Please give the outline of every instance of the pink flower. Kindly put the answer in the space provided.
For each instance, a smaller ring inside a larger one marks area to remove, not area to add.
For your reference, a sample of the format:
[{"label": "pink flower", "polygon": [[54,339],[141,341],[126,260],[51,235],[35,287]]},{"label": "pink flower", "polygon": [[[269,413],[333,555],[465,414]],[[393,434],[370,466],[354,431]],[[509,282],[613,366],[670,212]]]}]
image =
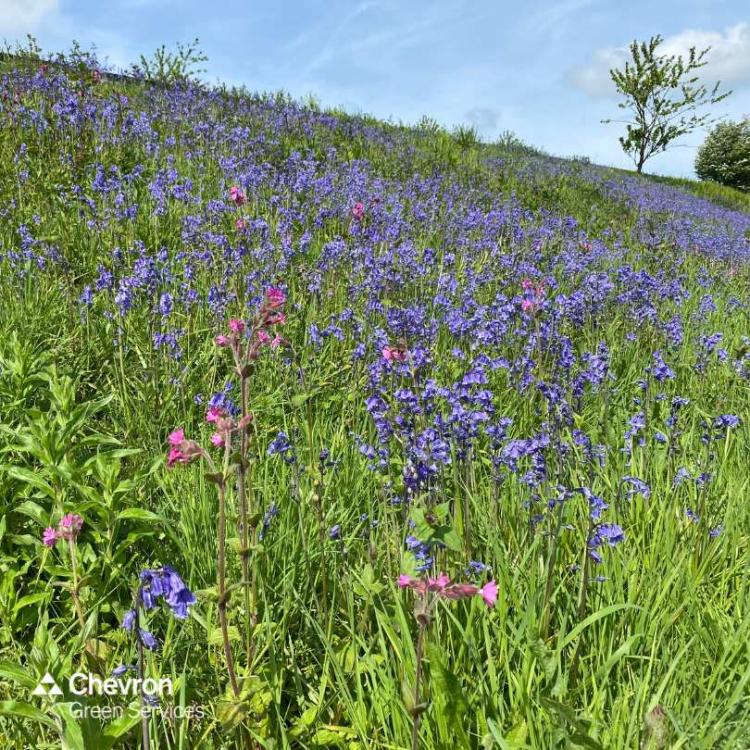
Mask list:
[{"label": "pink flower", "polygon": [[432,579],[428,579],[428,590],[442,592],[450,583],[450,579],[448,575],[442,572],[437,578]]},{"label": "pink flower", "polygon": [[258,337],[262,344],[269,344],[271,341],[271,336],[264,330],[262,329],[258,331]]},{"label": "pink flower", "polygon": [[176,447],[172,447],[168,453],[167,462],[167,467],[171,468],[175,463],[186,464],[202,456],[204,452],[198,444],[192,440],[185,440]]},{"label": "pink flower", "polygon": [[276,348],[281,345],[282,341],[282,340],[281,336],[277,333],[274,337],[272,341],[270,343],[271,348]]},{"label": "pink flower", "polygon": [[498,593],[498,587],[495,580],[491,580],[482,587],[478,592],[482,597],[486,605],[490,608],[494,607]]},{"label": "pink flower", "polygon": [[240,231],[244,230],[247,226],[247,222],[242,217],[238,217],[236,220],[235,224],[236,230]]},{"label": "pink flower", "polygon": [[407,357],[407,350],[387,345],[382,350],[382,356],[388,361],[405,362]]},{"label": "pink flower", "polygon": [[446,598],[452,600],[456,600],[473,596],[479,592],[479,588],[472,584],[455,583],[447,587],[439,593]]},{"label": "pink flower", "polygon": [[44,531],[42,537],[43,544],[47,547],[50,548],[54,546],[58,539],[58,535],[55,529],[51,527],[47,527]]},{"label": "pink flower", "polygon": [[527,278],[521,282],[523,293],[523,297],[520,304],[522,311],[526,313],[534,313],[541,305],[545,295],[545,288],[542,282],[536,283]]},{"label": "pink flower", "polygon": [[265,302],[267,307],[272,309],[276,309],[280,307],[285,303],[287,298],[283,290],[277,287],[272,287],[267,290]]},{"label": "pink flower", "polygon": [[167,467],[170,468],[176,463],[187,463],[184,454],[180,450],[176,448],[171,448],[168,454],[167,461]]},{"label": "pink flower", "polygon": [[225,335],[217,335],[214,339],[215,344],[220,347],[226,347],[229,343],[229,338]]},{"label": "pink flower", "polygon": [[417,595],[421,597],[425,596],[428,590],[428,584],[426,580],[414,578],[404,574],[399,576],[398,583],[399,587],[404,588],[409,588],[416,592]]},{"label": "pink flower", "polygon": [[237,207],[242,206],[246,201],[246,197],[244,193],[241,189],[236,186],[232,186],[229,190],[230,199],[234,202]]},{"label": "pink flower", "polygon": [[473,584],[465,583],[451,583],[449,576],[442,572],[437,578],[417,579],[404,574],[400,575],[398,579],[399,588],[410,588],[421,598],[431,592],[440,597],[450,600],[457,600],[480,595],[488,607],[493,607],[497,599],[498,587],[494,580],[488,582],[481,588]]},{"label": "pink flower", "polygon": [[224,416],[224,410],[219,407],[215,406],[210,406],[207,412],[205,417],[205,421],[210,423],[214,423]]},{"label": "pink flower", "polygon": [[63,516],[58,525],[58,529],[57,533],[58,537],[67,540],[75,539],[83,525],[83,518],[77,514],[67,514]]},{"label": "pink flower", "polygon": [[178,446],[185,441],[184,430],[180,428],[170,433],[168,437],[168,441],[169,445],[174,446]]},{"label": "pink flower", "polygon": [[229,327],[232,332],[236,334],[241,334],[245,329],[245,324],[242,320],[238,319],[231,319],[229,322]]},{"label": "pink flower", "polygon": [[211,435],[210,440],[212,444],[216,447],[223,447],[225,441],[224,436],[217,432]]},{"label": "pink flower", "polygon": [[167,458],[167,467],[170,468],[177,463],[188,463],[193,460],[200,457],[203,453],[202,449],[195,441],[186,439],[184,433],[184,429],[177,429],[168,435],[168,441],[170,448]]},{"label": "pink flower", "polygon": [[362,202],[356,202],[352,208],[352,214],[355,219],[359,221],[363,218],[365,213],[365,208]]}]

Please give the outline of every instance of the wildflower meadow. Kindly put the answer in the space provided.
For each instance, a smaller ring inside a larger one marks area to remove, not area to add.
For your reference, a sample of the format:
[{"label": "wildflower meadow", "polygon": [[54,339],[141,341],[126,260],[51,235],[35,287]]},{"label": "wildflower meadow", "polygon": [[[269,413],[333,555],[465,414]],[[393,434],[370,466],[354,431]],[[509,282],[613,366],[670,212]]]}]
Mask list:
[{"label": "wildflower meadow", "polygon": [[45,63],[4,59],[0,77],[0,747],[75,750],[245,748],[439,749],[746,750],[750,745],[750,204],[745,194],[706,183],[667,181],[547,156],[515,141],[481,144],[470,131],[449,132],[427,119],[409,128],[272,95],[186,82],[158,83],[112,75],[88,55]]}]

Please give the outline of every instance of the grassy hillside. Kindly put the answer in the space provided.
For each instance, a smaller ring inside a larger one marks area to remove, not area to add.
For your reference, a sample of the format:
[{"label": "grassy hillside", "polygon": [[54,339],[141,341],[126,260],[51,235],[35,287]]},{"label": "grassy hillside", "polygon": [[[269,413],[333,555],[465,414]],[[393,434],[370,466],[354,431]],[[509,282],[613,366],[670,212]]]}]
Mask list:
[{"label": "grassy hillside", "polygon": [[[714,187],[650,178],[542,155],[515,145],[485,146],[429,124],[405,128],[301,105],[285,97],[185,86],[156,86],[109,78],[89,70],[7,63],[0,84],[0,701],[2,747],[317,748],[745,748],[750,746],[748,628],[748,431],[750,214],[744,196]],[[120,678],[171,678],[174,695],[75,695],[67,678],[76,671]],[[57,680],[62,696],[31,695],[45,672]]]}]

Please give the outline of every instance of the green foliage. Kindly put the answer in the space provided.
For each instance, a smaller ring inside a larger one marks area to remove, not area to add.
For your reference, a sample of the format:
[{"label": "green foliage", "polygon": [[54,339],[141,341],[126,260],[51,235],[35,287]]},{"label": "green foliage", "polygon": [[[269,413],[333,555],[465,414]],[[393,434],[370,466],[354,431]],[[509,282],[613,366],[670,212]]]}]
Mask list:
[{"label": "green foliage", "polygon": [[659,54],[659,47],[663,40],[658,34],[647,42],[632,42],[630,46],[631,59],[625,62],[624,69],[610,69],[610,75],[618,92],[625,98],[618,106],[629,111],[631,119],[626,121],[626,134],[619,139],[624,152],[632,158],[638,172],[642,171],[645,162],[651,157],[666,150],[675,140],[712,121],[710,114],[699,114],[698,110],[707,105],[716,105],[732,92],[719,93],[719,81],[709,90],[694,73],[707,64],[705,58],[711,48],[697,52],[695,47],[690,48],[687,61],[680,56]]},{"label": "green foliage", "polygon": [[194,40],[186,44],[178,42],[174,51],[168,51],[164,44],[156,49],[150,58],[141,55],[139,65],[135,68],[135,72],[150,81],[165,85],[179,83],[195,82],[199,80],[200,74],[205,72],[205,68],[199,67],[209,59],[201,50],[199,39],[195,38]]},{"label": "green foliage", "polygon": [[529,155],[544,155],[543,151],[526,143],[515,133],[509,130],[505,130],[498,138],[495,143],[498,148],[504,152],[508,152]]},{"label": "green foliage", "polygon": [[735,210],[750,212],[750,194],[709,180],[699,181],[682,178],[650,175],[649,179],[656,182],[672,185],[697,195],[708,200]]},{"label": "green foliage", "polygon": [[[438,542],[438,564],[459,575],[470,560],[481,556],[499,583],[499,603],[490,612],[476,599],[437,607],[427,638],[421,748],[500,748],[504,750],[661,747],[742,750],[748,747],[750,556],[746,424],[720,444],[710,495],[673,482],[676,465],[707,455],[698,416],[686,424],[674,455],[656,445],[634,446],[631,465],[653,490],[650,502],[637,497],[616,511],[628,538],[603,565],[584,616],[578,617],[577,566],[585,545],[583,497],[566,501],[552,588],[548,637],[539,634],[552,527],[529,525],[529,488],[515,477],[498,484],[486,446],[468,460],[455,457],[431,508],[393,504],[394,491],[353,447],[350,432],[368,436],[373,428],[362,403],[367,371],[333,335],[317,350],[309,342],[310,324],[337,319],[345,308],[358,320],[369,315],[353,302],[345,263],[311,295],[302,264],[339,241],[346,228],[336,218],[281,227],[280,207],[287,199],[301,217],[308,195],[259,190],[250,197],[252,215],[267,225],[269,248],[307,239],[283,271],[293,306],[285,330],[300,365],[284,369],[259,359],[252,401],[256,447],[251,463],[259,508],[279,507],[272,529],[252,551],[258,585],[253,594],[253,662],[242,666],[240,698],[227,693],[216,607],[216,487],[193,466],[170,472],[163,468],[164,437],[178,424],[209,437],[194,395],[220,390],[228,374],[211,342],[217,321],[199,310],[180,316],[185,356],[178,364],[153,348],[154,322],[148,302],[119,319],[78,303],[82,283],[92,283],[117,247],[126,257],[137,243],[176,257],[185,251],[186,218],[199,210],[172,197],[158,215],[149,182],[167,165],[213,201],[226,189],[219,171],[183,140],[185,122],[159,122],[161,152],[130,136],[97,151],[96,132],[38,130],[13,123],[0,132],[0,157],[10,166],[24,142],[29,173],[18,214],[0,221],[2,248],[16,248],[18,221],[43,216],[41,243],[58,248],[70,262],[20,282],[0,274],[0,748],[136,748],[139,742],[132,715],[116,721],[75,720],[66,695],[56,706],[28,694],[45,671],[59,677],[83,667],[104,675],[133,657],[119,624],[140,569],[171,562],[195,588],[199,601],[184,624],[153,616],[164,645],[148,662],[149,675],[176,677],[179,688],[167,707],[206,706],[203,720],[151,720],[153,746],[168,748],[404,748],[410,736],[409,696],[416,664],[412,602],[394,581],[417,562],[401,549],[406,534]],[[585,177],[589,164],[545,160],[511,133],[489,146],[425,119],[415,131],[368,120],[379,133],[403,135],[409,155],[357,136],[354,121],[341,112],[336,123],[307,128],[289,122],[278,136],[272,158],[282,163],[293,154],[321,163],[333,148],[348,159],[366,159],[380,181],[416,174],[454,179],[490,212],[498,198],[517,197],[520,234],[531,216],[559,213],[598,241],[616,243],[624,261],[642,271],[660,269],[660,250],[639,243],[640,213],[609,199]],[[670,396],[689,395],[705,412],[747,414],[747,387],[714,361],[704,375],[693,370],[695,352],[688,345],[675,365],[679,378],[649,410],[650,419],[663,421]],[[654,329],[644,325],[625,343],[630,321],[608,314],[561,333],[589,352],[602,340],[610,345],[618,384],[636,384],[654,348]],[[139,212],[131,221],[90,232],[88,214],[60,201],[83,174],[82,192],[106,216],[117,207],[114,196],[93,195],[89,186],[99,164],[129,176],[124,198],[138,196]],[[86,519],[78,544],[83,629],[76,623],[67,550],[43,548],[40,532],[69,510]],[[624,387],[593,401],[579,419],[603,443],[634,411]],[[537,402],[509,390],[501,369],[490,374],[495,409],[514,418],[514,435],[529,435],[538,427]],[[436,261],[425,274],[443,274],[446,252],[460,270],[468,260],[454,249],[462,237],[425,231],[411,238],[417,251],[434,248]],[[720,306],[708,318],[732,358],[747,334],[746,312],[729,314]],[[613,507],[626,462],[619,454],[595,471],[594,483]],[[293,465],[265,453],[269,441],[281,430],[295,437],[301,456]],[[681,267],[682,284],[701,300],[706,263],[688,254]],[[237,589],[231,592],[231,638],[239,641],[249,615]],[[389,310],[412,304],[420,290],[396,283],[382,297]],[[679,186],[728,203],[740,194],[717,185],[679,182]],[[747,268],[742,265],[720,291],[745,300],[750,284]],[[163,92],[130,81],[124,89],[139,108]],[[437,367],[450,367],[456,340],[446,334],[435,343]],[[213,97],[211,116],[220,119],[240,92],[225,91]],[[229,538],[231,579],[240,580],[239,537]],[[0,176],[1,194],[16,201],[19,189],[10,169]],[[552,234],[539,251],[551,258],[572,252]],[[339,465],[323,479],[315,458],[326,447]],[[195,288],[206,298],[211,292],[211,274],[196,266]],[[506,274],[506,266],[469,268],[463,279]],[[703,524],[686,521],[683,508],[705,502]],[[254,98],[262,112],[290,98]],[[695,299],[684,309],[686,330],[699,310]],[[718,539],[706,535],[708,521],[726,526]],[[344,538],[333,541],[325,531],[340,522]],[[255,273],[255,259],[246,255],[242,273]],[[256,138],[256,121],[237,122]],[[574,653],[579,657],[578,678],[569,675]],[[492,240],[502,248],[509,238],[500,230]],[[587,479],[573,475],[565,479],[576,487]]]},{"label": "green foliage", "polygon": [[455,128],[453,132],[453,138],[461,151],[467,151],[478,146],[480,142],[479,136],[476,128],[473,126],[460,125]]},{"label": "green foliage", "polygon": [[740,121],[721,123],[715,126],[709,134],[698,152],[695,164],[695,172],[701,180],[709,180],[744,191],[750,191],[750,117]]}]

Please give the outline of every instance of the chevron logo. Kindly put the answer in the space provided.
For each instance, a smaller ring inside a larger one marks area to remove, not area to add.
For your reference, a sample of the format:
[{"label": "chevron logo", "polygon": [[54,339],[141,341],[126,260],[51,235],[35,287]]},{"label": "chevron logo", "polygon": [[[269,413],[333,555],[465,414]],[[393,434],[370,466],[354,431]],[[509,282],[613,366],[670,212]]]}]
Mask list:
[{"label": "chevron logo", "polygon": [[53,697],[63,695],[63,693],[53,677],[47,672],[40,681],[36,688],[32,691],[32,695],[36,696]]}]

